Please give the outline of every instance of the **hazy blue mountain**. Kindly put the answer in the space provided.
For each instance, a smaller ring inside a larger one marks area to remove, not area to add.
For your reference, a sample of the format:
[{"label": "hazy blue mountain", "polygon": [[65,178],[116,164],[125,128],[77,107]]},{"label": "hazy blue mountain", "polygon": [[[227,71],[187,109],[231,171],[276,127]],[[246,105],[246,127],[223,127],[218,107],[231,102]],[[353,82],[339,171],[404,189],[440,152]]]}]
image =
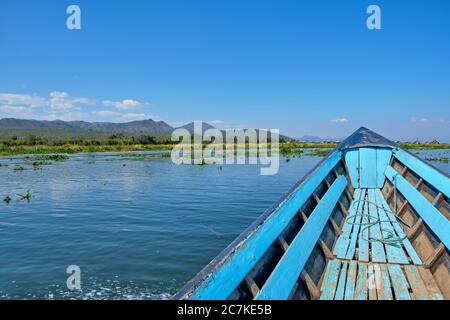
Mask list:
[{"label": "hazy blue mountain", "polygon": [[[172,127],[163,121],[155,121],[151,119],[124,123],[98,122],[74,121],[67,121],[57,120],[53,121],[37,120],[26,120],[10,118],[0,119],[0,137],[9,137],[16,136],[20,137],[32,135],[44,137],[106,137],[117,133],[121,133],[127,136],[135,135],[146,135],[169,138],[175,128]],[[192,133],[194,132],[194,123],[192,122],[181,127]],[[203,123],[202,126],[203,133],[208,129],[216,128],[208,123]],[[289,141],[294,140],[284,135],[280,135],[280,140]]]},{"label": "hazy blue mountain", "polygon": [[[190,123],[184,125],[178,128],[180,128],[185,129],[189,131],[192,135],[194,132],[194,122],[190,122]],[[216,129],[215,127],[205,122],[202,122],[202,133],[209,129]]]},{"label": "hazy blue mountain", "polygon": [[27,120],[8,118],[0,119],[0,136],[21,136],[33,134],[37,136],[55,136],[59,135],[68,136],[102,136],[113,133],[122,133],[126,135],[138,134],[142,135],[163,136],[170,136],[173,130],[171,126],[162,121],[155,121],[150,119],[146,120],[123,123],[98,122],[72,121],[67,121],[57,120],[53,121],[35,120]]},{"label": "hazy blue mountain", "polygon": [[316,136],[312,136],[306,135],[296,140],[307,142],[316,142],[333,141],[341,141],[345,138],[323,138]]}]

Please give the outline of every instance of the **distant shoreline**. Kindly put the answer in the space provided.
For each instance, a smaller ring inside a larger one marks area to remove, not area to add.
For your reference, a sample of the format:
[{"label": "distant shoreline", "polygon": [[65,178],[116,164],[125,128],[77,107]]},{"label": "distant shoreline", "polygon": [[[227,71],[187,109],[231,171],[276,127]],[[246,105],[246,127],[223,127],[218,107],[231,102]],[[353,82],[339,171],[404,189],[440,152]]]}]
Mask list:
[{"label": "distant shoreline", "polygon": [[[160,143],[150,139],[144,143],[137,143],[128,139],[120,138],[116,139],[72,139],[66,142],[52,143],[43,140],[29,141],[25,139],[20,140],[0,139],[0,156],[6,156],[26,154],[65,154],[88,153],[115,152],[148,151],[170,151],[175,144],[167,142]],[[280,153],[284,155],[294,154],[296,149],[331,149],[336,147],[338,143],[330,142],[282,142],[280,145]],[[430,144],[408,143],[400,143],[401,148],[412,150],[423,150],[450,149],[450,144]]]}]

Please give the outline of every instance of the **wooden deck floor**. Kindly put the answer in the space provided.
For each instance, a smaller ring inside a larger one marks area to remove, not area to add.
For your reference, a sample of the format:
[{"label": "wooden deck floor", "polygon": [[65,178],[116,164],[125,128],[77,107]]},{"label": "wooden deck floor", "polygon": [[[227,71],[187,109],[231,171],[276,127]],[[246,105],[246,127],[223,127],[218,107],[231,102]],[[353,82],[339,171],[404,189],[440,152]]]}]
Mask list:
[{"label": "wooden deck floor", "polygon": [[[336,242],[333,251],[335,259],[328,262],[327,268],[321,288],[321,299],[378,300],[444,299],[429,270],[424,267],[422,262],[404,233],[402,228],[395,216],[390,210],[384,198],[379,189],[355,189],[354,199],[350,207],[349,215],[343,226],[341,234]],[[376,241],[373,239],[390,238],[395,237],[396,241]],[[368,221],[377,223],[367,227]]]}]

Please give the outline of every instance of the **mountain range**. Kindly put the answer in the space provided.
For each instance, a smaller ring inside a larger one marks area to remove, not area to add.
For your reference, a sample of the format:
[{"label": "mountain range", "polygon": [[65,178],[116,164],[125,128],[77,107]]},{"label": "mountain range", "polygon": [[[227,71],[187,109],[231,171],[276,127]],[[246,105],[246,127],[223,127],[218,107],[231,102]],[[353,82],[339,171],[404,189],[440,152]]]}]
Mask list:
[{"label": "mountain range", "polygon": [[[55,121],[39,120],[29,120],[10,118],[0,119],[0,137],[23,137],[32,135],[40,137],[51,138],[59,137],[72,138],[86,138],[107,137],[119,133],[129,136],[136,135],[148,135],[158,137],[170,138],[172,133],[175,128],[163,121],[155,121],[151,119],[123,123],[101,122],[71,121],[53,120]],[[192,122],[181,127],[193,133],[194,129],[194,123]],[[203,123],[202,127],[203,133],[207,130],[215,127],[207,123]],[[295,140],[286,136],[280,135],[280,140],[288,141]]]}]

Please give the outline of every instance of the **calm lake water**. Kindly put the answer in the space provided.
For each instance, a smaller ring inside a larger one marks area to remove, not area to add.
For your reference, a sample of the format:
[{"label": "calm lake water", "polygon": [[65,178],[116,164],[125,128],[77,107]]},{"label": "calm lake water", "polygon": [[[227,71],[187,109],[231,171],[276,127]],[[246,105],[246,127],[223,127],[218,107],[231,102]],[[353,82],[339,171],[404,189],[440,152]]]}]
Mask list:
[{"label": "calm lake water", "polygon": [[[279,174],[272,176],[260,176],[259,167],[252,165],[239,165],[175,166],[170,159],[152,156],[138,157],[114,154],[83,154],[70,156],[68,160],[34,168],[19,157],[0,158],[0,197],[11,196],[11,203],[0,202],[0,299],[164,299],[169,298],[270,206],[321,160],[316,157],[293,158],[289,162],[281,161]],[[78,265],[81,269],[81,292],[70,292],[66,286],[68,265]],[[421,157],[449,157],[449,150],[419,151]],[[29,203],[18,198],[30,188],[33,196]],[[450,164],[432,163],[446,173],[450,173]],[[21,166],[27,170],[13,170]]]}]

